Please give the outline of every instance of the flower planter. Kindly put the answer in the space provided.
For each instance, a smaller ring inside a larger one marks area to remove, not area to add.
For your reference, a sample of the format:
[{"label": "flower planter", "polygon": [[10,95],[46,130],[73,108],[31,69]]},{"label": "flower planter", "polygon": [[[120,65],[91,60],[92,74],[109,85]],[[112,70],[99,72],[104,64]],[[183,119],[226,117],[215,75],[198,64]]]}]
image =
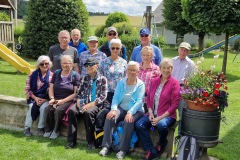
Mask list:
[{"label": "flower planter", "polygon": [[192,110],[204,112],[210,112],[218,110],[217,109],[217,108],[210,106],[202,106],[202,105],[198,103],[194,103],[194,101],[186,100],[187,104],[187,108]]},{"label": "flower planter", "polygon": [[196,111],[185,108],[184,107],[182,115],[181,128],[181,135],[185,135],[192,136],[196,138],[198,142],[207,143],[208,143],[215,142],[211,144],[210,145],[209,148],[212,147],[216,146],[216,142],[218,142],[220,126],[221,116],[221,112],[217,111],[210,112],[206,112]]}]

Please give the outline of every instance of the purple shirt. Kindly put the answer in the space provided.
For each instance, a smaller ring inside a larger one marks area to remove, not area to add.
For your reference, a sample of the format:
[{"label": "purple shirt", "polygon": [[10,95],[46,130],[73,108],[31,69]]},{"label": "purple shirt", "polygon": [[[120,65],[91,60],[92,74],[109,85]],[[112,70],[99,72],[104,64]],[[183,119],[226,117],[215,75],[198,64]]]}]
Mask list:
[{"label": "purple shirt", "polygon": [[76,76],[73,76],[72,72],[70,73],[68,77],[62,77],[61,75],[61,71],[58,73],[54,73],[51,83],[53,83],[54,97],[57,99],[63,99],[74,93],[74,86],[77,86],[79,81],[80,77],[78,73],[76,73]]}]

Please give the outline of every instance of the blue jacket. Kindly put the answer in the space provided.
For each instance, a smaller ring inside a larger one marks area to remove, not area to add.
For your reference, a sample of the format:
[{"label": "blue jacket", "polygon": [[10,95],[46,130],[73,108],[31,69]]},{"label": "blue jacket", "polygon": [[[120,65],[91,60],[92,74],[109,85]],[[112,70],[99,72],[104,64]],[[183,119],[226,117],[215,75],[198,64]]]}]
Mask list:
[{"label": "blue jacket", "polygon": [[[133,115],[138,111],[144,111],[143,106],[143,100],[145,92],[145,86],[143,82],[139,79],[137,77],[137,84],[136,84],[131,97],[132,100],[129,103],[129,109],[127,113],[129,113]],[[116,89],[114,93],[113,99],[112,101],[111,110],[117,110],[118,107],[121,102],[122,101],[126,91],[126,82],[127,78],[124,78],[118,82]]]}]

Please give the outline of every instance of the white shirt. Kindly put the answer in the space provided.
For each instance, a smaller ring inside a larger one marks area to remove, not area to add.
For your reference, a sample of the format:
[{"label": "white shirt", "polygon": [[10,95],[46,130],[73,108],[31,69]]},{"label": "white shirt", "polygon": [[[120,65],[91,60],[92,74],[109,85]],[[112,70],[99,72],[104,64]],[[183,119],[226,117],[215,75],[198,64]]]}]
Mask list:
[{"label": "white shirt", "polygon": [[173,67],[172,76],[179,81],[179,84],[183,84],[184,80],[190,76],[194,72],[195,68],[195,64],[191,59],[187,57],[183,60],[180,60],[179,56],[175,56],[177,57],[172,58]]}]

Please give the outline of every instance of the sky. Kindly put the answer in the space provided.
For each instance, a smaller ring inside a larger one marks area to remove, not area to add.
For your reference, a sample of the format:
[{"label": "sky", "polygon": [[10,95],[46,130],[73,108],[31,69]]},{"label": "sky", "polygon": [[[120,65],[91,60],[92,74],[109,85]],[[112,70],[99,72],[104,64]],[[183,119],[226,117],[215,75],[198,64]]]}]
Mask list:
[{"label": "sky", "polygon": [[163,0],[83,0],[83,2],[86,6],[88,11],[91,12],[98,12],[111,13],[115,11],[120,12],[122,12],[128,15],[135,16],[143,16],[144,12],[145,10],[146,12],[146,6],[152,6],[152,11],[154,11],[160,3]]}]

